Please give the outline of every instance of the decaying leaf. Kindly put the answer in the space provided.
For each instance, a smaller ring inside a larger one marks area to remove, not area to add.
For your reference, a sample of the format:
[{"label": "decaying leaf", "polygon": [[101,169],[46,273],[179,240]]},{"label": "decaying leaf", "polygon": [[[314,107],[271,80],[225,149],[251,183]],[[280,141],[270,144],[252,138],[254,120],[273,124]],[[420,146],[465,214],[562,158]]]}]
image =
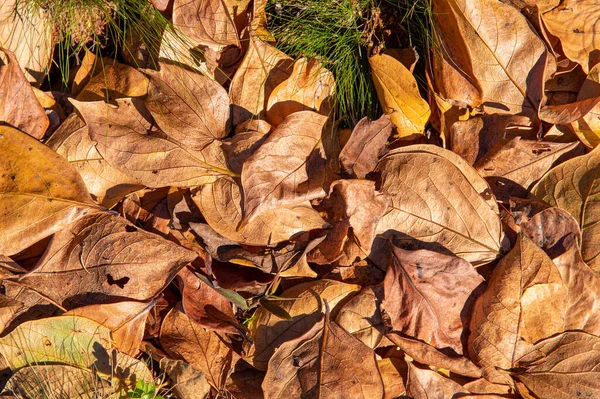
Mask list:
[{"label": "decaying leaf", "polygon": [[11,51],[0,47],[0,51],[6,58],[6,62],[2,62],[2,57],[0,57],[0,121],[8,124],[38,139],[43,137],[50,123],[44,109],[36,97],[34,92],[31,87],[19,65],[17,58]]},{"label": "decaying leaf", "polygon": [[91,77],[80,93],[76,96],[78,101],[111,101],[120,98],[133,98],[144,97],[148,92],[148,78],[143,74],[133,67],[115,62],[108,64],[103,63],[107,60],[103,58],[96,61],[101,64],[98,73]]},{"label": "decaying leaf", "polygon": [[432,370],[420,368],[408,362],[408,376],[406,392],[409,397],[416,399],[431,399],[454,398],[456,394],[469,392],[459,384],[439,374]]},{"label": "decaying leaf", "polygon": [[[139,183],[152,188],[167,186],[189,187],[214,182],[219,175],[233,175],[227,168],[222,151],[216,140],[198,152],[188,148],[154,127],[151,116],[140,99],[118,99],[115,106],[101,102],[84,102],[72,101],[88,126],[91,138],[97,143],[96,148],[109,164],[136,179]],[[155,154],[148,158],[148,153]]]},{"label": "decaying leaf", "polygon": [[292,320],[282,320],[262,308],[258,309],[249,327],[254,344],[248,353],[247,359],[255,368],[266,371],[269,360],[277,348],[285,342],[297,338],[309,330],[321,317],[325,310],[322,303],[323,300],[327,301],[333,312],[332,316],[337,317],[337,305],[347,297],[360,289],[359,285],[341,283],[333,280],[319,280],[310,282],[299,284],[283,292],[280,296],[286,300],[274,301],[291,316]]},{"label": "decaying leaf", "polygon": [[270,361],[262,386],[266,398],[282,398],[300,397],[329,398],[349,397],[360,399],[383,398],[384,389],[375,358],[375,352],[329,319],[331,313],[327,310],[317,323],[308,331],[297,338],[289,340],[278,347]]},{"label": "decaying leaf", "polygon": [[158,236],[139,229],[125,220],[107,213],[97,213],[86,217],[64,229],[55,235],[46,251],[34,269],[20,279],[18,283],[69,308],[96,303],[105,303],[119,299],[129,299],[142,301],[154,298],[175,276],[180,269],[195,259],[198,255]]},{"label": "decaying leaf", "polygon": [[582,236],[581,248],[583,259],[594,271],[600,270],[600,242],[598,238],[600,234],[600,201],[596,200],[600,197],[600,190],[597,185],[600,178],[600,150],[597,149],[587,154],[567,161],[549,171],[532,189],[532,193],[536,198],[549,204],[566,210],[578,221],[581,228]]},{"label": "decaying leaf", "polygon": [[411,72],[399,61],[387,54],[371,56],[369,60],[372,71],[373,82],[377,92],[379,100],[385,113],[390,114],[390,119],[397,126],[399,138],[410,138],[423,133],[431,112],[427,103],[420,95],[416,81]]},{"label": "decaying leaf", "polygon": [[391,152],[383,158],[378,167],[382,175],[381,192],[390,196],[392,204],[386,214],[381,218],[376,232],[412,242],[427,249],[435,249],[461,257],[475,264],[488,262],[499,255],[502,243],[502,233],[497,205],[485,180],[463,160],[452,152],[428,145],[416,145],[399,149]]},{"label": "decaying leaf", "polygon": [[368,346],[373,349],[377,348],[384,336],[385,328],[384,322],[381,314],[380,307],[383,296],[383,287],[379,284],[378,286],[366,287],[353,297],[345,304],[341,308],[335,320],[339,326]]},{"label": "decaying leaf", "polygon": [[470,314],[474,298],[473,292],[484,280],[467,261],[460,258],[444,255],[427,250],[407,251],[393,246],[392,253],[392,261],[384,282],[385,295],[382,303],[382,307],[390,319],[393,329],[426,342],[437,348],[452,348],[457,354],[462,354],[465,328],[469,320],[463,315]]},{"label": "decaying leaf", "polygon": [[0,209],[0,253],[6,255],[14,255],[42,239],[62,229],[70,223],[87,214],[98,210],[98,206],[94,204],[79,174],[65,159],[31,137],[13,128],[0,125]]}]

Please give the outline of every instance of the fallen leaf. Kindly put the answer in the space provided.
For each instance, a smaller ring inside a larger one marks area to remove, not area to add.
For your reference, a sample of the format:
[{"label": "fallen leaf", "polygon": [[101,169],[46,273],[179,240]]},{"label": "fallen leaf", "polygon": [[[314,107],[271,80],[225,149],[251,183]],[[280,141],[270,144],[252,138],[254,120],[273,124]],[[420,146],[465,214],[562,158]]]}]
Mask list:
[{"label": "fallen leaf", "polygon": [[242,226],[249,223],[261,213],[278,207],[292,205],[313,199],[325,196],[324,186],[326,182],[327,174],[326,156],[323,144],[323,136],[330,134],[327,125],[328,118],[311,111],[293,113],[270,134],[260,147],[247,159],[243,166],[241,177],[241,182],[243,190],[243,217]]},{"label": "fallen leaf", "polygon": [[376,168],[378,161],[385,152],[387,148],[386,144],[393,131],[393,126],[390,115],[384,115],[377,120],[372,121],[365,117],[358,122],[353,131],[348,141],[341,151],[339,158],[345,173],[352,177],[363,179]]},{"label": "fallen leaf", "polygon": [[245,399],[264,399],[264,394],[261,385],[264,378],[264,373],[255,369],[250,368],[245,370],[237,371],[231,374],[227,382],[226,389],[228,393],[235,397],[242,397]]},{"label": "fallen leaf", "polygon": [[131,356],[137,356],[144,336],[144,329],[149,312],[156,302],[146,302],[125,301],[116,303],[100,304],[94,304],[76,308],[64,314],[84,317],[95,321],[110,329],[115,347],[120,351]]},{"label": "fallen leaf", "polygon": [[519,359],[516,366],[521,369],[512,374],[527,386],[536,396],[541,397],[563,399],[579,397],[593,397],[600,394],[600,372],[599,368],[600,360],[600,337],[580,332],[574,331],[565,333],[537,342],[532,351]]},{"label": "fallen leaf", "polygon": [[275,88],[290,77],[293,63],[292,59],[274,47],[251,34],[248,49],[230,84],[229,95],[234,106],[232,111],[233,123],[237,125],[246,120],[256,117],[260,119],[264,119],[267,106],[267,101]]},{"label": "fallen leaf", "polygon": [[79,101],[110,101],[121,98],[137,98],[147,96],[149,80],[146,76],[133,67],[115,62],[105,64],[106,59],[103,58],[97,61],[101,66],[101,72],[92,77],[83,88],[76,98]]},{"label": "fallen leaf", "polygon": [[335,320],[338,325],[369,347],[373,349],[377,348],[384,337],[385,328],[380,309],[381,302],[383,298],[383,288],[380,284],[376,286],[366,287],[353,297],[341,307]]},{"label": "fallen leaf", "polygon": [[508,202],[510,196],[526,197],[531,186],[553,167],[572,157],[583,153],[583,147],[578,143],[556,143],[525,140],[518,137],[509,140],[502,140],[472,166],[485,178],[499,201]]},{"label": "fallen leaf", "polygon": [[431,112],[428,104],[420,95],[416,81],[412,74],[403,64],[387,54],[373,56],[368,59],[371,67],[373,81],[379,100],[385,113],[390,114],[390,119],[396,126],[399,138],[412,138],[423,133]]},{"label": "fallen leaf", "polygon": [[397,247],[392,247],[392,262],[384,280],[384,298],[382,302],[382,308],[389,317],[393,330],[412,336],[440,349],[449,347],[459,354],[463,354],[464,327],[469,324],[466,316],[471,313],[474,297],[474,291],[485,281],[467,261],[460,258],[444,255],[427,250],[407,251]]},{"label": "fallen leaf", "polygon": [[33,138],[15,129],[5,126],[0,126],[0,164],[0,231],[0,254],[13,255],[62,229],[70,223],[91,212],[99,210],[90,197],[83,181],[75,169],[63,158]]},{"label": "fallen leaf", "polygon": [[267,99],[266,120],[273,125],[281,125],[285,119],[293,113],[310,110],[317,112],[322,115],[327,116],[332,112],[333,100],[335,93],[335,82],[332,73],[323,66],[318,60],[301,58],[294,62],[293,69],[289,77],[274,88]]},{"label": "fallen leaf", "polygon": [[[3,332],[12,320],[16,313],[23,307],[23,303],[22,303],[3,294],[0,294],[0,333]],[[1,261],[1,255],[0,258]]]},{"label": "fallen leaf", "polygon": [[145,103],[157,124],[165,133],[170,138],[195,151],[200,151],[214,140],[221,139],[228,135],[229,101],[227,93],[218,83],[207,77],[175,65],[160,62],[160,71],[144,71],[150,78],[150,83]]},{"label": "fallen leaf", "polygon": [[196,369],[204,373],[209,383],[220,392],[224,388],[227,378],[231,372],[235,356],[228,338],[213,331],[207,330],[193,322],[179,309],[173,308],[163,321],[160,334],[160,343],[167,353],[174,357],[183,359]]},{"label": "fallen leaf", "polygon": [[515,366],[520,355],[538,340],[563,331],[565,310],[569,293],[563,284],[561,276],[557,268],[543,251],[527,238],[521,235],[514,247],[498,264],[493,271],[486,290],[476,301],[473,310],[468,341],[468,351],[472,360],[484,369],[484,377],[492,382],[508,385],[512,385],[511,380],[507,375],[499,372],[498,368],[507,370]]},{"label": "fallen leaf", "polygon": [[581,228],[582,236],[581,248],[584,261],[595,271],[600,271],[600,241],[596,238],[600,233],[600,202],[595,199],[600,197],[600,193],[596,187],[597,182],[600,177],[600,150],[596,149],[588,154],[568,160],[549,171],[530,191],[535,198],[568,211],[578,222]]},{"label": "fallen leaf", "polygon": [[123,219],[107,213],[97,213],[86,217],[54,235],[48,248],[34,269],[19,280],[20,284],[69,308],[96,303],[103,303],[125,298],[133,300],[142,301],[154,298],[175,276],[180,269],[196,258],[196,254],[160,237],[139,229]]},{"label": "fallen leaf", "polygon": [[[508,114],[528,116],[532,121],[538,121],[537,116],[543,94],[547,54],[545,46],[525,17],[516,9],[510,5],[492,0],[435,0],[432,4],[436,32],[442,41],[444,57],[457,73],[466,77],[468,81],[481,91],[481,99],[484,111],[489,114]],[[459,98],[466,85],[461,84],[446,92],[444,98]]]},{"label": "fallen leaf", "polygon": [[254,318],[248,327],[252,335],[253,345],[247,353],[246,360],[259,370],[267,370],[267,364],[276,349],[284,343],[297,338],[308,331],[321,317],[324,312],[322,301],[326,300],[333,312],[332,317],[336,317],[338,312],[337,305],[347,297],[360,290],[360,286],[352,284],[347,284],[331,280],[317,280],[299,284],[285,291],[279,296],[286,299],[281,301],[273,300],[291,316],[292,320],[283,320],[278,318],[264,309],[260,308],[256,311]]},{"label": "fallen leaf", "polygon": [[[254,120],[263,126],[257,126],[257,129],[264,127],[266,131],[256,131],[250,130],[242,132],[238,132],[232,137],[223,141],[222,147],[227,157],[228,164],[234,173],[241,174],[244,164],[249,156],[251,156],[264,142],[269,135],[266,134],[270,132],[270,125],[266,122],[258,120]],[[245,123],[237,126],[242,127]]]},{"label": "fallen leaf", "polygon": [[134,191],[144,188],[137,181],[107,163],[97,150],[89,135],[89,130],[80,117],[72,113],[62,124],[56,132],[47,140],[46,145],[66,159],[79,173],[92,197],[99,204],[109,209],[113,207],[127,195]]},{"label": "fallen leaf", "polygon": [[266,399],[299,397],[332,398],[342,397],[371,399],[383,398],[384,389],[375,358],[375,353],[367,346],[352,336],[330,319],[329,310],[308,332],[296,338],[283,343],[278,347],[270,361],[262,386]]},{"label": "fallen leaf", "polygon": [[[118,99],[116,107],[102,102],[80,102],[71,100],[87,124],[91,138],[98,143],[96,147],[98,151],[110,165],[121,170],[137,180],[141,184],[153,188],[168,186],[186,187],[201,185],[215,181],[219,175],[233,175],[226,167],[224,157],[219,145],[216,141],[199,151],[194,151],[164,134],[153,126],[151,116],[140,99]],[[149,157],[149,153],[154,155]]]},{"label": "fallen leaf", "polygon": [[420,247],[454,254],[476,265],[488,262],[497,257],[501,251],[502,235],[501,225],[497,205],[485,180],[461,158],[452,152],[430,145],[415,145],[391,151],[381,161],[378,168],[381,172],[381,192],[391,197],[391,206],[387,213],[380,219],[376,232],[380,234],[386,234],[417,243]]},{"label": "fallen leaf", "polygon": [[10,51],[4,48],[0,47],[0,52],[4,54],[7,61],[3,62],[0,56],[0,121],[10,125],[40,140],[45,134],[50,124],[48,117],[21,69],[15,55]]},{"label": "fallen leaf", "polygon": [[377,363],[384,387],[384,399],[394,399],[400,397],[405,394],[406,390],[405,391],[404,377],[407,373],[407,369],[406,362],[402,361],[402,363],[392,358],[384,358],[377,361]]},{"label": "fallen leaf", "polygon": [[211,387],[206,378],[205,374],[194,369],[187,363],[183,361],[169,359],[165,357],[160,362],[161,369],[168,375],[173,384],[171,390],[179,397],[189,399],[204,399],[208,397]]},{"label": "fallen leaf", "polygon": [[406,394],[410,397],[416,399],[440,399],[453,398],[458,394],[464,394],[469,392],[459,384],[443,376],[432,370],[417,367],[412,362],[408,362],[408,377],[406,385]]}]

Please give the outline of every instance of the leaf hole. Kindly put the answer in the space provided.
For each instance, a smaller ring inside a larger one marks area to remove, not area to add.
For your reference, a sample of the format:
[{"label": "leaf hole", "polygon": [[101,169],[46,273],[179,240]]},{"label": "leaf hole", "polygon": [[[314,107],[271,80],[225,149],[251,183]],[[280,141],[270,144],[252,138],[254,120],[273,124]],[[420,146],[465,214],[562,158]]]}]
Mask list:
[{"label": "leaf hole", "polygon": [[111,274],[107,274],[107,279],[108,283],[110,286],[115,285],[122,289],[124,288],[125,284],[127,284],[130,279],[129,277],[124,277],[117,280],[114,279]]}]

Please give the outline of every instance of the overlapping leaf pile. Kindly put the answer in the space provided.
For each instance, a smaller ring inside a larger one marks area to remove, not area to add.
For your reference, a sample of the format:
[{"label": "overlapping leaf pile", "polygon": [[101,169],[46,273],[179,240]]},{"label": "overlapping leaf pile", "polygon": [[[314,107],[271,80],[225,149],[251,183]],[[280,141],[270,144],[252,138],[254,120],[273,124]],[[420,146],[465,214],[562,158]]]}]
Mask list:
[{"label": "overlapping leaf pile", "polygon": [[[124,57],[131,65],[105,59],[103,70],[89,53],[77,71],[70,93],[42,92],[30,84],[32,67],[23,48],[0,49],[0,265],[3,291],[0,295],[0,352],[8,372],[6,389],[19,397],[37,398],[50,391],[60,398],[121,397],[139,381],[152,382],[160,372],[178,399],[218,397],[257,398],[588,398],[600,396],[600,151],[594,148],[600,141],[600,65],[597,25],[600,7],[596,0],[560,1],[432,0],[436,45],[426,57],[429,94],[423,99],[404,53],[389,48],[370,57],[374,85],[386,114],[376,121],[360,120],[349,136],[341,135],[333,118],[335,82],[331,73],[315,59],[291,59],[266,41],[264,1],[153,1],[204,53],[203,61],[163,44],[154,56],[145,50]],[[158,56],[158,68],[134,68],[132,58],[140,62]],[[22,28],[23,21],[4,20],[3,30]],[[153,375],[146,363],[151,358],[159,368]]]}]

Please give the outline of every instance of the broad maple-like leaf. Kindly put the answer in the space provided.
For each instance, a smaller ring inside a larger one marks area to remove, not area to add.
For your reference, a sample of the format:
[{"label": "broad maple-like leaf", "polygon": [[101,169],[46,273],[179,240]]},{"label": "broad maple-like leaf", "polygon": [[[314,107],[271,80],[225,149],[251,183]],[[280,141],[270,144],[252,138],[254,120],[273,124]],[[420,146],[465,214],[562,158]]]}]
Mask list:
[{"label": "broad maple-like leaf", "polygon": [[266,399],[307,397],[322,399],[329,399],[344,397],[360,399],[382,399],[384,392],[383,385],[373,350],[347,332],[330,319],[329,310],[309,331],[299,337],[283,343],[276,351],[271,359],[262,385]]},{"label": "broad maple-like leaf", "polygon": [[97,303],[111,302],[118,298],[143,301],[153,298],[164,289],[182,267],[194,260],[198,255],[158,236],[139,229],[122,218],[106,213],[97,213],[88,216],[55,234],[46,251],[34,269],[19,280],[20,284],[68,308]]},{"label": "broad maple-like leaf", "polygon": [[96,148],[108,163],[134,178],[140,183],[148,187],[176,186],[181,187],[195,186],[215,181],[219,175],[233,175],[226,167],[223,153],[218,142],[214,141],[200,151],[194,151],[154,127],[152,118],[140,99],[118,99],[115,106],[101,102],[84,102],[72,101],[88,126],[91,138],[98,143]]},{"label": "broad maple-like leaf", "polygon": [[0,201],[0,253],[7,255],[15,254],[62,229],[67,225],[86,214],[100,209],[92,200],[82,179],[72,165],[59,155],[30,136],[11,127],[0,126]]},{"label": "broad maple-like leaf", "polygon": [[583,259],[594,271],[600,270],[600,210],[600,148],[593,151],[585,155],[571,159],[552,169],[533,187],[532,193],[536,198],[553,206],[559,207],[569,212],[579,223],[582,233],[581,247]]},{"label": "broad maple-like leaf", "polygon": [[393,329],[426,342],[437,348],[452,348],[457,354],[462,354],[464,327],[468,322],[468,318],[464,316],[469,314],[474,301],[473,292],[484,280],[467,261],[457,257],[449,256],[426,250],[408,251],[393,246],[392,251],[392,261],[384,282],[385,295],[381,306],[389,317]]},{"label": "broad maple-like leaf", "polygon": [[500,252],[503,233],[502,232],[497,204],[485,180],[461,158],[452,152],[430,145],[415,145],[392,151],[381,160],[379,167],[382,175],[381,192],[390,196],[392,203],[387,213],[381,218],[377,228],[377,233],[383,233],[412,242],[423,248],[448,251],[475,264],[487,262],[497,257]]}]

